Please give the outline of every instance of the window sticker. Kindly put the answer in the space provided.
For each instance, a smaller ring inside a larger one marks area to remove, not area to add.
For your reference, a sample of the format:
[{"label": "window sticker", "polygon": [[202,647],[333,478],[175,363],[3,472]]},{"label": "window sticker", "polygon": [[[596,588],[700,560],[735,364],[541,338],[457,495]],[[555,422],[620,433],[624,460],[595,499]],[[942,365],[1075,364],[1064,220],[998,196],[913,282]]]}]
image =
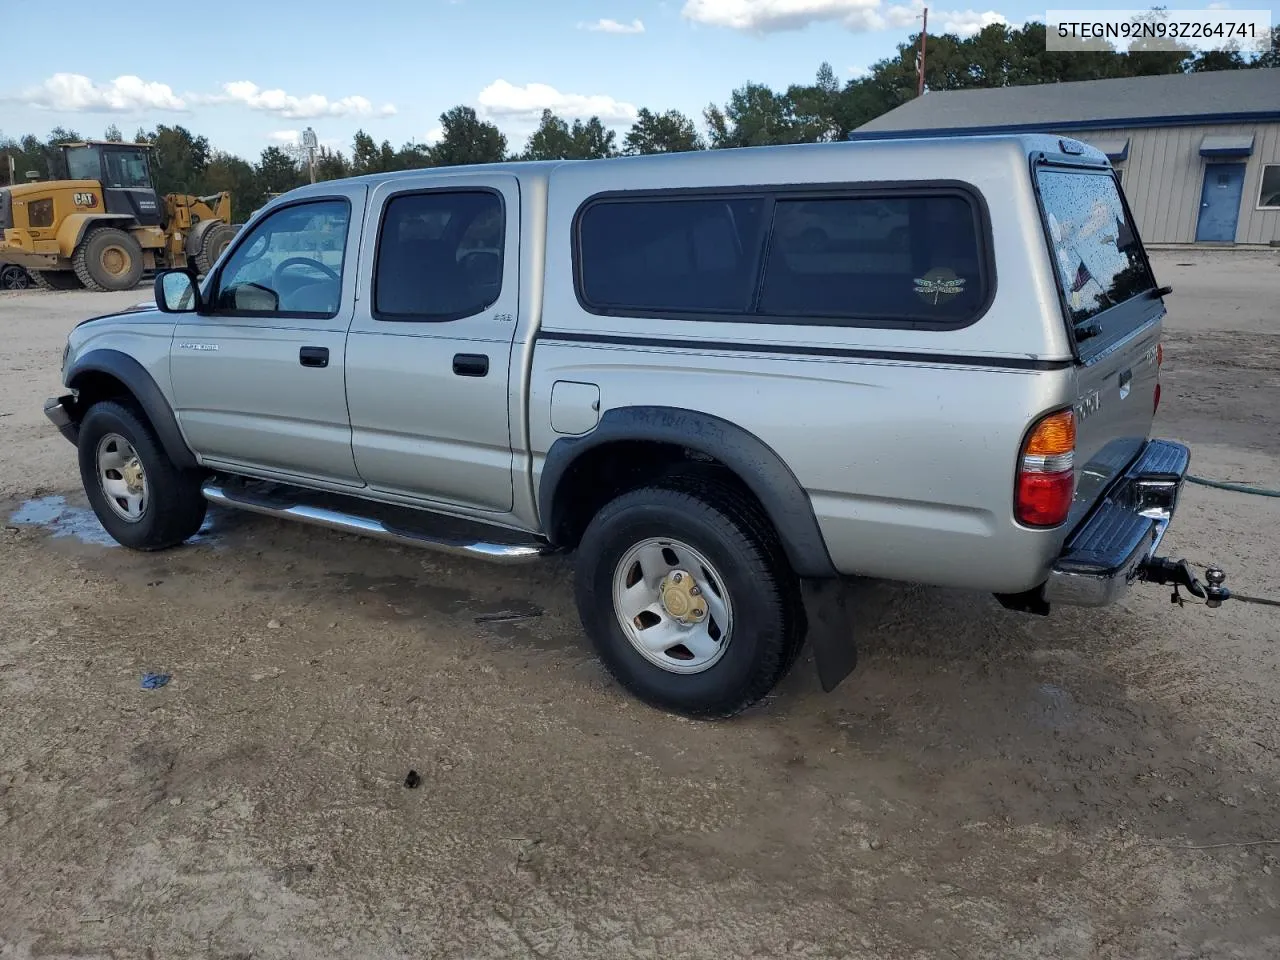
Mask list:
[{"label": "window sticker", "polygon": [[963,292],[966,279],[958,276],[952,269],[944,267],[930,269],[923,277],[913,279],[913,290],[923,301],[936,306],[940,301]]}]

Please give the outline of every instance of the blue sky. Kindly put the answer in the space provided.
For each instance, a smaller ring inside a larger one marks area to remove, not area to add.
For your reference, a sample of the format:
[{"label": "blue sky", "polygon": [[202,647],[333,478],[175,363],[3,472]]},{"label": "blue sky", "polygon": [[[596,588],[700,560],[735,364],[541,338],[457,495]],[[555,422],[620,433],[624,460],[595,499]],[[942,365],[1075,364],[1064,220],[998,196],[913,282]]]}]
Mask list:
[{"label": "blue sky", "polygon": [[[348,150],[352,133],[361,126],[380,142],[428,141],[437,134],[439,113],[456,104],[469,104],[507,133],[511,147],[521,147],[544,106],[570,118],[595,114],[622,131],[637,107],[683,110],[701,123],[701,109],[750,79],[778,87],[811,79],[823,59],[844,79],[889,53],[913,31],[921,0],[401,0],[294,0],[221,0],[217,3],[148,8],[126,3],[117,19],[103,3],[61,0],[55,22],[40,4],[13,0],[3,15],[4,34],[30,41],[52,29],[85,42],[13,42],[6,44],[0,81],[0,134],[40,133],[60,124],[97,137],[113,122],[130,137],[138,126],[180,123],[209,137],[214,146],[250,158],[312,125],[321,141]],[[1044,8],[1021,0],[995,0],[996,6],[935,2],[930,8],[930,32],[971,32],[986,22],[1044,19]],[[1092,1],[1090,8],[1130,7]]]}]

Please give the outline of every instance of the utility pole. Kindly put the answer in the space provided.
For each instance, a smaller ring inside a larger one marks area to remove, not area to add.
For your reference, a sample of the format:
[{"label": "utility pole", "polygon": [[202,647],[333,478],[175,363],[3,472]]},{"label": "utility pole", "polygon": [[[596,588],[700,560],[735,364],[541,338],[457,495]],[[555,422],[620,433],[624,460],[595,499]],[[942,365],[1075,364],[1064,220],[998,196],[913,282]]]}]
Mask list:
[{"label": "utility pole", "polygon": [[310,181],[312,184],[316,183],[315,164],[315,153],[318,141],[315,132],[311,127],[307,127],[302,134],[302,144],[307,153]]},{"label": "utility pole", "polygon": [[923,24],[920,39],[920,47],[916,59],[916,64],[918,80],[917,96],[923,96],[925,81],[925,69],[927,38],[927,7],[923,7]]}]

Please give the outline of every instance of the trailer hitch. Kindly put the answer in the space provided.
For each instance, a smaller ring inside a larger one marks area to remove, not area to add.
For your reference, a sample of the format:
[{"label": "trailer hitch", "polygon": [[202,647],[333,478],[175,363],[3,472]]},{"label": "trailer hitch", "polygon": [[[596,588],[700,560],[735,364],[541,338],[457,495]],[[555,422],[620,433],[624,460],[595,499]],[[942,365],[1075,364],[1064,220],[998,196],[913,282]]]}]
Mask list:
[{"label": "trailer hitch", "polygon": [[1137,571],[1139,579],[1159,585],[1173,584],[1171,602],[1181,606],[1185,601],[1178,589],[1183,586],[1194,596],[1203,600],[1207,607],[1216,608],[1233,595],[1224,585],[1226,575],[1219,567],[1211,566],[1205,569],[1205,585],[1199,581],[1186,560],[1173,560],[1154,556],[1146,559]]}]

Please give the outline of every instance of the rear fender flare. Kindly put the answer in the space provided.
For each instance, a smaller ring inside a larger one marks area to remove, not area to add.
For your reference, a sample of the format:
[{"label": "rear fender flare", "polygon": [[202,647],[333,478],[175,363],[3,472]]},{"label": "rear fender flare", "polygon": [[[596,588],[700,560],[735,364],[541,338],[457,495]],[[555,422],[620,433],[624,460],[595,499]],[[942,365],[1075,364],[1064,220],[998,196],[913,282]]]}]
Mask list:
[{"label": "rear fender flare", "polygon": [[575,461],[582,455],[603,444],[621,441],[648,441],[674,444],[714,458],[733,471],[761,502],[780,539],[794,572],[802,578],[833,578],[838,575],[829,554],[807,492],[780,456],[758,437],[739,426],[715,415],[682,408],[655,406],[628,406],[607,410],[591,433],[578,437],[557,438],[548,451],[539,483],[538,498],[543,530],[557,531],[560,514],[568,505],[557,502],[558,487]]},{"label": "rear fender flare", "polygon": [[[77,381],[83,382],[86,374],[99,373],[109,375],[124,385],[142,409],[155,431],[166,453],[175,466],[181,469],[195,469],[198,465],[197,459],[185,442],[170,404],[148,371],[134,358],[117,350],[101,348],[90,351],[73,362],[65,376],[66,385],[77,390]],[[87,411],[78,403],[80,418]]]}]

